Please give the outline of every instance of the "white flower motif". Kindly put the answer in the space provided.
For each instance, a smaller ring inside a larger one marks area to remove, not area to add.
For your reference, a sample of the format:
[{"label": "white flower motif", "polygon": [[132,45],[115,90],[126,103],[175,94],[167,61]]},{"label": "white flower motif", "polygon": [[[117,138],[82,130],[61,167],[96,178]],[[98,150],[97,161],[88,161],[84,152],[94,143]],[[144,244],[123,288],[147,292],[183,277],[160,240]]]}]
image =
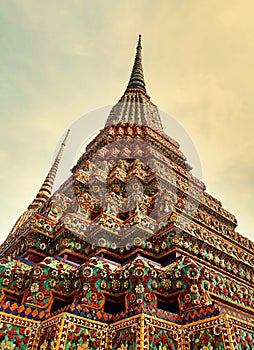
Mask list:
[{"label": "white flower motif", "polygon": [[143,293],[144,291],[144,286],[140,284],[136,286],[135,289],[136,293]]}]

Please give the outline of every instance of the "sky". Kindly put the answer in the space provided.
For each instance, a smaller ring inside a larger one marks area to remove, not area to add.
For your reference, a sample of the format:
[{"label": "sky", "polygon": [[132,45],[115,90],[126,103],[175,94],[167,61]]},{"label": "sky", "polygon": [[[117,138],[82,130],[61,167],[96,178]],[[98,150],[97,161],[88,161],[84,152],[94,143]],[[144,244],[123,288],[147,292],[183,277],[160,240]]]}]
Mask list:
[{"label": "sky", "polygon": [[[254,131],[254,40],[254,0],[157,0],[105,0],[66,0],[0,0],[0,165],[0,241],[5,238],[18,217],[28,206],[36,194],[48,171],[60,142],[67,129],[72,125],[83,141],[91,140],[103,126],[111,105],[117,102],[126,88],[133,62],[138,34],[142,33],[143,63],[147,89],[152,101],[170,116],[163,118],[169,136],[175,136],[175,130],[168,121],[172,119],[190,139],[184,147],[187,153],[192,141],[202,167],[202,175],[196,160],[188,156],[195,164],[193,172],[200,175],[207,186],[207,191],[221,201],[224,207],[235,215],[238,221],[237,231],[254,240],[254,141],[253,137]],[[70,138],[65,158],[56,183],[61,183],[63,177],[75,162],[82,146],[75,142],[75,131]]]}]

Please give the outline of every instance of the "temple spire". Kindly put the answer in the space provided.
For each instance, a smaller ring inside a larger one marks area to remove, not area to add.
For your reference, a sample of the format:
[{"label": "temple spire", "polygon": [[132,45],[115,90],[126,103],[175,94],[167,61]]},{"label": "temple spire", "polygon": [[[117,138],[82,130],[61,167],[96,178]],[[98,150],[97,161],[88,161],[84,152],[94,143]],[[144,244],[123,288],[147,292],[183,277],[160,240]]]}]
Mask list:
[{"label": "temple spire", "polygon": [[133,67],[130,78],[127,88],[127,90],[132,87],[139,87],[141,88],[146,92],[144,77],[142,65],[142,57],[141,50],[142,52],[141,39],[141,35],[139,35],[138,44],[136,50],[136,54]]},{"label": "temple spire", "polygon": [[54,183],[59,164],[61,160],[64,149],[68,136],[70,132],[70,128],[68,130],[63,141],[55,159],[45,179],[36,196],[25,212],[21,215],[12,229],[10,233],[11,236],[30,216],[41,208],[44,203],[48,200],[51,195],[52,190]]},{"label": "temple spire", "polygon": [[58,168],[63,152],[70,130],[69,128],[59,150],[54,162],[37,195],[33,201],[29,206],[28,209],[32,209],[36,212],[49,197],[50,197],[52,190],[55,178]]},{"label": "temple spire", "polygon": [[127,124],[132,125],[147,126],[156,131],[162,133],[163,129],[159,113],[157,107],[151,102],[150,98],[147,94],[145,84],[142,63],[142,57],[141,52],[142,48],[141,43],[141,34],[139,36],[134,63],[128,85],[123,95],[118,102],[111,110],[106,123],[105,127],[113,126],[119,124]]}]

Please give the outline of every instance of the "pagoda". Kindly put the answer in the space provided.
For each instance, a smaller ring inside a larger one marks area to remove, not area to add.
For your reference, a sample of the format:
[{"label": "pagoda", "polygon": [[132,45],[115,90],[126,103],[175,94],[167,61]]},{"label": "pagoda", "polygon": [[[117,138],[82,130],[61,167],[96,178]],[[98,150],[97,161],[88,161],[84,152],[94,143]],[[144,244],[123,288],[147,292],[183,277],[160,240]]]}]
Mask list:
[{"label": "pagoda", "polygon": [[221,202],[206,192],[204,183],[191,173],[191,167],[176,141],[165,134],[157,107],[151,101],[147,93],[142,66],[141,41],[139,36],[134,63],[129,82],[123,95],[111,111],[104,127],[86,149],[73,168],[71,176],[52,195],[52,186],[68,135],[68,131],[54,162],[36,197],[25,212],[20,216],[0,250],[0,350],[33,349],[104,350],[165,350],[169,349],[212,350],[218,349],[237,350],[254,349],[254,243],[236,232],[237,221],[233,215],[223,208]]}]

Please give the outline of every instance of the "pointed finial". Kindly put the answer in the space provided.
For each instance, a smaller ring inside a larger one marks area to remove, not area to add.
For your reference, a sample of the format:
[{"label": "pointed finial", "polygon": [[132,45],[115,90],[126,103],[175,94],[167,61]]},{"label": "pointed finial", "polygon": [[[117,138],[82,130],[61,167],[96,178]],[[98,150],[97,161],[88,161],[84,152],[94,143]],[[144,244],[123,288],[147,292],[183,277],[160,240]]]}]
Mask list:
[{"label": "pointed finial", "polygon": [[142,36],[140,33],[139,36],[138,43],[137,47],[141,47],[142,48],[141,44],[141,40]]},{"label": "pointed finial", "polygon": [[28,207],[28,208],[19,218],[12,229],[10,233],[10,235],[14,234],[14,232],[36,212],[47,200],[50,197],[58,168],[63,152],[68,137],[70,132],[70,129],[68,129],[60,148],[58,152],[54,162],[51,167],[38,193],[33,201]]},{"label": "pointed finial", "polygon": [[70,129],[68,129],[64,139],[61,145],[64,146],[66,145],[66,142],[68,138],[70,131]]},{"label": "pointed finial", "polygon": [[146,91],[144,77],[142,65],[142,57],[141,52],[142,48],[141,43],[141,34],[139,34],[138,43],[137,47],[136,48],[136,54],[132,71],[130,79],[128,84],[127,89],[131,87],[137,87],[142,88],[142,89],[146,94]]}]

